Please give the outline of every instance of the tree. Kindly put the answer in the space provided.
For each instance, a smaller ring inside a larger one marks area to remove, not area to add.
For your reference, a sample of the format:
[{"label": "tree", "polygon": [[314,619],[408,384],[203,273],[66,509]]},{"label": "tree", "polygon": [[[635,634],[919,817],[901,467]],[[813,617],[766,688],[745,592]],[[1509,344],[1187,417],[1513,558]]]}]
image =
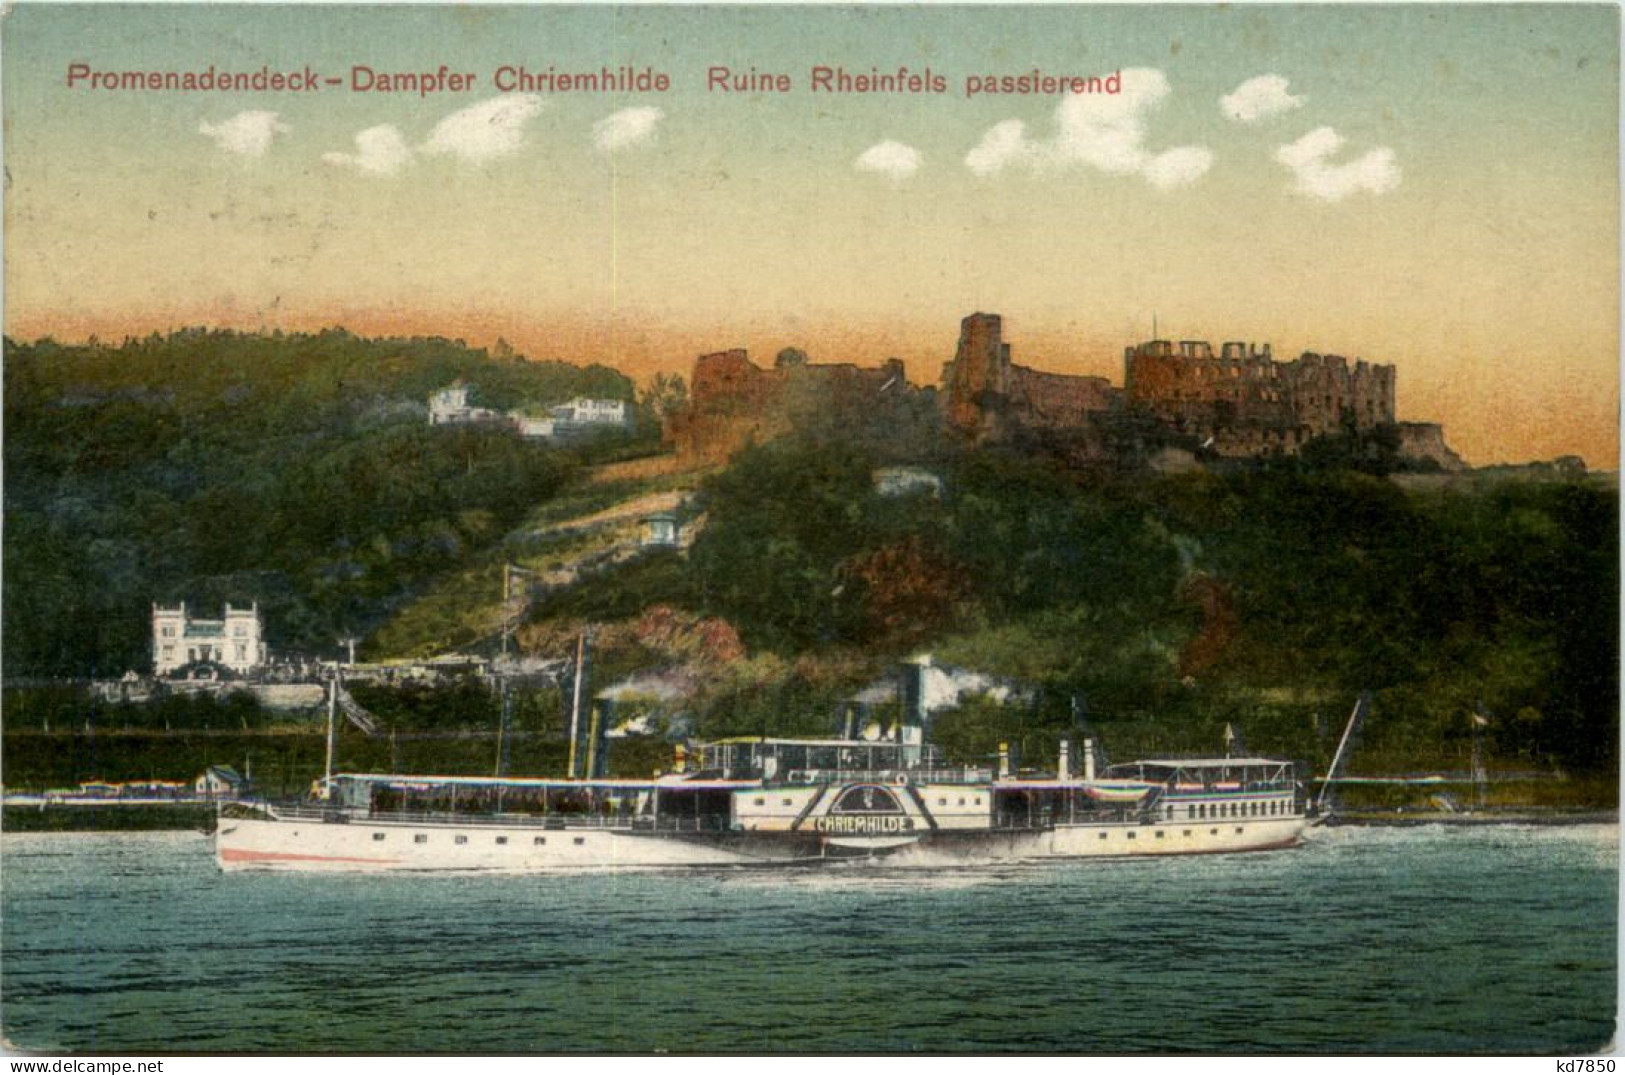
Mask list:
[{"label": "tree", "polygon": [[688,395],[686,383],[680,374],[666,373],[656,373],[643,393],[641,402],[656,418],[663,419],[686,404]]},{"label": "tree", "polygon": [[861,625],[867,640],[907,644],[941,632],[952,622],[958,605],[970,595],[966,571],[915,532],[877,549],[848,558],[841,570],[851,598],[861,607]]}]

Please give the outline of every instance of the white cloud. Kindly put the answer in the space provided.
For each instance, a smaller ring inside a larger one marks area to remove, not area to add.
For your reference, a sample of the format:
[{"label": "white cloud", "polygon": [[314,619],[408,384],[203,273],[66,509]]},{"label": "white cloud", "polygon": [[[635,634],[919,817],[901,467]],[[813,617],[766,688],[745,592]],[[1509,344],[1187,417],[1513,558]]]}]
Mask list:
[{"label": "white cloud", "polygon": [[1390,147],[1377,147],[1348,163],[1333,165],[1327,160],[1340,151],[1347,141],[1331,127],[1322,127],[1309,132],[1296,142],[1280,146],[1275,158],[1294,173],[1296,191],[1321,200],[1335,202],[1357,192],[1383,194],[1395,189],[1401,181],[1401,171]]},{"label": "white cloud", "polygon": [[449,154],[469,163],[481,163],[511,155],[523,146],[526,123],[543,109],[543,100],[537,95],[520,94],[501,96],[464,108],[442,119],[432,130],[421,151],[430,154]]},{"label": "white cloud", "polygon": [[198,128],[199,132],[213,139],[220,150],[244,156],[261,157],[267,152],[276,134],[289,132],[291,128],[279,121],[278,113],[272,111],[248,110],[217,124],[201,121]]},{"label": "white cloud", "polygon": [[1166,190],[1190,184],[1206,174],[1213,162],[1213,154],[1204,147],[1187,146],[1174,148],[1157,155],[1145,163],[1141,170],[1147,181],[1159,189]]},{"label": "white cloud", "polygon": [[965,162],[972,171],[979,175],[995,175],[1009,164],[1019,162],[1031,163],[1035,152],[1033,145],[1025,136],[1025,125],[1022,121],[1013,119],[999,122],[985,134],[981,142],[966,155]]},{"label": "white cloud", "polygon": [[1114,94],[1076,94],[1065,97],[1055,112],[1055,133],[1048,139],[1031,139],[1020,120],[1007,120],[991,128],[965,158],[966,165],[978,175],[995,175],[1013,165],[1044,171],[1085,165],[1115,175],[1140,174],[1156,187],[1166,189],[1195,181],[1211,167],[1213,154],[1201,146],[1181,146],[1155,153],[1146,147],[1146,119],[1171,92],[1163,72],[1153,69],[1130,69],[1122,72],[1121,92]]},{"label": "white cloud", "polygon": [[1252,123],[1273,117],[1302,106],[1307,99],[1304,95],[1294,96],[1288,90],[1288,79],[1272,74],[1259,76],[1245,81],[1230,94],[1219,98],[1222,113],[1233,120],[1245,123]]},{"label": "white cloud", "polygon": [[887,140],[874,145],[862,153],[855,161],[855,168],[884,175],[895,181],[901,181],[914,175],[921,168],[922,156],[917,149],[895,141]]},{"label": "white cloud", "polygon": [[595,145],[602,151],[610,152],[642,142],[650,137],[659,123],[665,116],[661,109],[653,107],[632,107],[617,112],[594,124],[593,135]]},{"label": "white cloud", "polygon": [[391,125],[385,124],[365,129],[355,136],[356,153],[329,152],[323,155],[323,161],[336,166],[351,167],[368,174],[383,176],[393,175],[411,160],[411,152],[399,130]]}]

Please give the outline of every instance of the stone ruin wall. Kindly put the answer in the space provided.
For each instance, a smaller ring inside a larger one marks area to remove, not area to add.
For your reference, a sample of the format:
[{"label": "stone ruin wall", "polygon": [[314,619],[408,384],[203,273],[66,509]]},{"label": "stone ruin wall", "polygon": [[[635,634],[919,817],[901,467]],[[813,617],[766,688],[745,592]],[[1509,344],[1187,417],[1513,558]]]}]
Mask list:
[{"label": "stone ruin wall", "polygon": [[1002,318],[995,314],[975,313],[963,319],[955,358],[944,368],[944,413],[950,428],[978,439],[996,438],[1009,432],[1012,425],[1047,432],[1087,429],[1091,415],[1114,408],[1118,391],[1104,378],[1047,373],[1012,364],[1010,345],[1002,340]]},{"label": "stone ruin wall", "polygon": [[916,389],[908,384],[903,363],[893,358],[875,368],[862,368],[852,364],[797,365],[765,369],[750,361],[747,350],[735,349],[698,356],[691,381],[689,405],[667,419],[665,434],[684,463],[720,463],[750,442],[762,443],[792,431],[799,419],[835,414],[860,414],[885,407],[889,398],[902,398]]},{"label": "stone ruin wall", "polygon": [[1414,459],[1430,460],[1446,471],[1457,471],[1467,469],[1467,463],[1445,442],[1443,427],[1436,423],[1402,422],[1398,426],[1400,436],[1399,447],[1401,454]]},{"label": "stone ruin wall", "polygon": [[1012,414],[1022,425],[1043,430],[1077,429],[1086,426],[1091,415],[1110,410],[1116,404],[1118,392],[1105,377],[1073,376],[1041,372],[1018,366],[1010,366],[1010,397]]},{"label": "stone ruin wall", "polygon": [[1239,435],[1242,430],[1275,431],[1299,430],[1310,437],[1342,429],[1345,413],[1360,430],[1395,421],[1395,368],[1357,360],[1351,365],[1343,356],[1306,353],[1291,362],[1276,362],[1269,346],[1227,341],[1217,355],[1207,341],[1153,341],[1125,349],[1125,393],[1129,399],[1197,435],[1225,436],[1238,445],[1249,438]]},{"label": "stone ruin wall", "polygon": [[[1125,385],[1120,391],[1104,378],[1047,373],[1014,365],[998,314],[975,313],[963,318],[956,354],[943,370],[939,412],[949,428],[975,441],[1000,440],[1017,429],[1087,438],[1095,435],[1093,417],[1117,410],[1125,402],[1140,405],[1180,432],[1199,437],[1210,450],[1229,459],[1298,451],[1310,438],[1342,429],[1346,416],[1361,431],[1383,423],[1399,425],[1403,453],[1457,470],[1465,465],[1445,443],[1439,425],[1395,422],[1396,368],[1308,352],[1288,362],[1276,361],[1268,344],[1225,342],[1216,353],[1207,341],[1153,341],[1125,348]],[[764,442],[790,431],[802,419],[884,421],[890,401],[932,390],[909,386],[898,359],[870,369],[849,364],[801,365],[763,370],[739,349],[701,356],[695,363],[689,406],[668,420],[667,434],[684,462],[721,462],[749,441]]]}]

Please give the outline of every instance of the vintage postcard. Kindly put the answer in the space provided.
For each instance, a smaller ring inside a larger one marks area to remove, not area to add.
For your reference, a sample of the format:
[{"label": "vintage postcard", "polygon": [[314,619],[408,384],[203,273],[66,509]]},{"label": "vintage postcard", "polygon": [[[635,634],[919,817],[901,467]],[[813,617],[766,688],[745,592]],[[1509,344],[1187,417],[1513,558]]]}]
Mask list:
[{"label": "vintage postcard", "polygon": [[1601,4],[1084,6],[164,5],[19,3],[4,12],[3,874],[0,878],[0,1031],[6,1051],[36,1056],[224,1054],[1535,1054],[1593,1066],[1615,1038],[1618,987],[1619,543],[1619,8]]}]

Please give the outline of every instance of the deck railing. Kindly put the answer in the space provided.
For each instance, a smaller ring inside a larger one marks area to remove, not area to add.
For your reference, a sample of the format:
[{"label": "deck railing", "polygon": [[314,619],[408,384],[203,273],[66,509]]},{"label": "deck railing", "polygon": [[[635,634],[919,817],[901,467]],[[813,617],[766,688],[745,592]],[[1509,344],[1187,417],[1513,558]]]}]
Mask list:
[{"label": "deck railing", "polygon": [[546,830],[577,829],[676,832],[722,831],[728,829],[728,819],[718,816],[647,816],[580,814],[529,814],[509,813],[475,814],[445,812],[373,811],[362,809],[278,805],[270,810],[280,820],[313,821],[332,824],[355,824],[420,825],[494,828],[501,827]]},{"label": "deck railing", "polygon": [[798,769],[787,772],[782,783],[792,784],[817,784],[866,782],[884,784],[985,784],[993,778],[990,770],[970,767],[959,768],[858,770],[848,769]]}]

